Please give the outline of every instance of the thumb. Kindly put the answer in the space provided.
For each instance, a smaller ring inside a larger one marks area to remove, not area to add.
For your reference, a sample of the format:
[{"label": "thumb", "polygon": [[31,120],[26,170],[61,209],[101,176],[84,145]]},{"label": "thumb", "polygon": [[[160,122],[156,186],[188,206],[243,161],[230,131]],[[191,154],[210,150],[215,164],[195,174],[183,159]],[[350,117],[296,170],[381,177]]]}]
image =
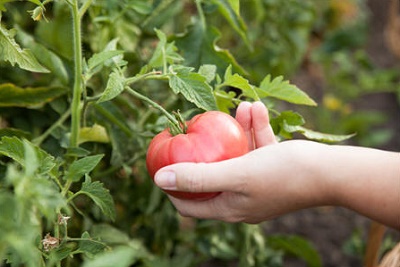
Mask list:
[{"label": "thumb", "polygon": [[179,163],[167,166],[159,170],[155,175],[154,181],[161,189],[189,192],[217,192],[238,191],[236,190],[244,187],[240,186],[246,181],[245,177],[245,173],[241,167],[242,157],[236,158],[213,163]]}]

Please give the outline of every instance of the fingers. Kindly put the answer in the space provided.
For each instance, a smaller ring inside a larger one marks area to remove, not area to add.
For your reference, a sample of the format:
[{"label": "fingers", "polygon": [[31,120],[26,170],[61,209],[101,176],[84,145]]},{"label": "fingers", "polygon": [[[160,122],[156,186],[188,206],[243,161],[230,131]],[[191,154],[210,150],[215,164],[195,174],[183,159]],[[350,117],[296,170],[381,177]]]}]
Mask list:
[{"label": "fingers", "polygon": [[258,101],[254,103],[251,107],[250,115],[252,119],[252,126],[254,137],[255,147],[257,148],[268,145],[272,144],[277,143],[273,130],[269,122],[269,116],[268,111],[264,104]]},{"label": "fingers", "polygon": [[243,128],[248,141],[248,144],[249,150],[253,150],[254,148],[253,132],[252,127],[251,109],[252,105],[250,102],[241,102],[238,107],[236,111],[236,119],[242,127]]},{"label": "fingers", "polygon": [[156,185],[163,189],[172,190],[191,192],[214,192],[229,191],[236,192],[243,189],[243,183],[247,180],[245,178],[247,171],[243,171],[243,161],[248,166],[247,160],[243,156],[236,158],[214,163],[180,163],[167,166],[159,170],[155,175],[154,182],[155,180]]},{"label": "fingers", "polygon": [[240,103],[237,109],[236,114],[236,119],[244,130],[248,141],[248,145],[250,150],[264,146],[272,144],[277,143],[273,130],[269,122],[269,116],[268,111],[265,105],[262,102],[258,101],[252,104],[248,102],[244,102]]},{"label": "fingers", "polygon": [[204,201],[191,201],[178,199],[173,197],[169,196],[170,199],[181,215],[187,217],[191,217],[203,219],[208,219],[219,220],[232,223],[244,221],[245,218],[240,210],[231,207],[232,205],[236,207],[240,205],[242,196],[240,196],[228,192],[219,195],[211,199]]}]

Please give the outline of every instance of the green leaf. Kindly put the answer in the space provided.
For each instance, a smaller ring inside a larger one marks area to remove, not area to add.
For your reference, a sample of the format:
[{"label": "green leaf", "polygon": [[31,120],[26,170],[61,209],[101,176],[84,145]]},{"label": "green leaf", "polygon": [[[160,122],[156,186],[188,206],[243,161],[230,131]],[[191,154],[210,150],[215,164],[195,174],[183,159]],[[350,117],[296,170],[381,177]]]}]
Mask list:
[{"label": "green leaf", "polygon": [[215,79],[216,75],[216,71],[217,69],[215,65],[205,64],[200,66],[198,73],[206,78],[206,82],[209,83],[210,83]]},{"label": "green leaf", "polygon": [[235,92],[231,91],[225,92],[227,91],[218,90],[214,91],[214,92],[217,104],[219,110],[223,112],[228,113],[230,112],[230,109],[235,108],[234,99],[236,96]]},{"label": "green leaf", "polygon": [[175,66],[173,69],[173,73],[170,75],[169,84],[172,89],[176,94],[180,93],[189,101],[195,104],[196,106],[205,110],[216,110],[217,108],[214,96],[212,92],[211,86],[206,82],[206,78],[200,74],[192,72],[190,68],[185,67],[181,66]]},{"label": "green leaf", "polygon": [[123,92],[125,84],[124,81],[124,77],[123,77],[117,72],[112,72],[109,77],[106,87],[105,91],[103,93],[97,103],[99,103],[111,100],[116,97]]},{"label": "green leaf", "polygon": [[136,252],[135,250],[128,246],[119,246],[110,251],[105,252],[97,255],[92,259],[88,260],[84,262],[83,267],[108,267],[112,266],[117,267],[128,267],[133,265],[137,260],[135,256]]},{"label": "green leaf", "polygon": [[112,197],[110,194],[108,189],[104,188],[103,184],[102,183],[98,181],[92,182],[89,176],[86,176],[85,182],[83,184],[82,182],[82,187],[80,191],[77,193],[82,194],[84,194],[93,200],[95,204],[99,207],[104,214],[106,216],[113,220],[115,219],[115,215],[114,202]]},{"label": "green leaf", "polygon": [[95,124],[91,127],[82,127],[80,130],[78,140],[78,144],[84,143],[87,142],[92,142],[109,143],[110,141],[106,130],[103,126],[96,124]]},{"label": "green leaf", "polygon": [[251,47],[247,35],[247,31],[248,33],[247,27],[244,21],[240,15],[240,2],[237,0],[213,0],[212,2],[218,6],[218,10],[222,16],[226,19],[233,29],[240,35],[242,39],[249,48]]},{"label": "green leaf", "polygon": [[249,83],[249,81],[240,75],[235,73],[236,74],[232,74],[232,67],[230,66],[225,70],[224,80],[221,86],[230,86],[236,88],[241,89],[243,93],[243,95],[249,97],[253,99],[258,99],[258,97],[255,91],[255,87]]},{"label": "green leaf", "polygon": [[136,0],[136,1],[129,3],[129,7],[133,9],[140,14],[142,14],[146,15],[151,14],[152,8],[151,3],[146,0]]},{"label": "green leaf", "polygon": [[160,30],[156,29],[156,33],[159,39],[159,41],[155,50],[152,57],[148,63],[149,67],[153,68],[164,67],[164,64],[169,63],[167,64],[172,64],[182,62],[183,58],[176,52],[178,50],[174,43],[175,42],[171,42],[169,43],[168,44],[166,35]]},{"label": "green leaf", "polygon": [[15,31],[11,30],[9,31],[0,25],[0,60],[10,62],[13,67],[16,64],[21,68],[29,71],[43,73],[47,73],[50,71],[44,67],[40,64],[29,50],[23,49],[18,44],[14,39]]},{"label": "green leaf", "polygon": [[20,129],[12,128],[1,128],[0,131],[0,139],[5,136],[9,136],[10,137],[12,136],[20,138],[30,139],[31,135],[31,133],[24,131]]},{"label": "green leaf", "polygon": [[86,80],[87,80],[94,74],[101,70],[101,67],[107,63],[110,60],[117,57],[122,55],[125,51],[117,50],[112,50],[108,51],[103,51],[99,53],[94,54],[88,61],[88,64],[86,72]]},{"label": "green leaf", "polygon": [[18,33],[17,31],[17,36],[22,45],[30,50],[37,59],[40,64],[41,64],[49,70],[64,84],[62,85],[68,85],[69,81],[69,74],[61,58],[55,53],[43,45],[35,41],[33,37],[19,27],[17,27]]},{"label": "green leaf", "polygon": [[92,70],[97,67],[103,64],[108,60],[113,58],[114,57],[121,55],[125,52],[121,50],[115,50],[113,51],[103,51],[99,53],[94,54],[88,61],[88,66],[89,70]]},{"label": "green leaf", "polygon": [[[185,33],[174,37],[177,46],[184,56],[184,65],[191,66],[197,68],[204,64],[211,64],[217,66],[217,70],[225,70],[229,65],[233,66],[234,70],[240,74],[247,74],[246,70],[242,68],[233,56],[227,49],[223,49],[217,45],[217,43],[221,36],[220,31],[216,28],[209,25],[205,30],[200,21],[196,20],[193,24],[188,27]],[[223,72],[218,74],[223,75]]]},{"label": "green leaf", "polygon": [[293,126],[299,126],[304,124],[305,122],[304,118],[299,114],[299,113],[288,110],[289,111],[285,111],[281,112],[280,116],[279,116],[283,122],[284,121],[287,124]]},{"label": "green leaf", "polygon": [[56,266],[56,264],[60,262],[64,259],[70,256],[73,251],[74,251],[74,247],[67,243],[63,245],[50,251],[49,255],[48,256],[48,261],[45,263],[49,266]]},{"label": "green leaf", "polygon": [[71,14],[69,8],[59,7],[52,10],[52,14],[53,12],[54,20],[53,18],[50,24],[43,20],[38,22],[35,28],[35,37],[45,46],[49,49],[53,51],[62,58],[72,61],[74,52],[72,24]]},{"label": "green leaf", "polygon": [[81,237],[82,241],[79,241],[79,251],[84,253],[90,257],[99,253],[103,251],[107,248],[107,245],[101,241],[93,239],[88,232],[84,232]]},{"label": "green leaf", "polygon": [[285,124],[284,125],[284,129],[288,132],[292,133],[297,132],[303,135],[308,139],[317,141],[330,143],[337,142],[341,142],[349,139],[356,135],[355,134],[345,135],[339,135],[323,133],[308,129],[302,126],[296,126]]},{"label": "green leaf", "polygon": [[88,156],[81,159],[75,161],[69,166],[65,179],[69,181],[76,182],[80,180],[82,176],[91,172],[98,164],[103,157],[104,155],[100,154],[98,155]]},{"label": "green leaf", "polygon": [[106,224],[97,224],[99,225],[94,225],[91,231],[91,233],[93,237],[111,245],[117,245],[128,244],[130,241],[129,235],[126,233],[110,225]]},{"label": "green leaf", "polygon": [[306,105],[315,106],[317,105],[315,101],[310,98],[306,93],[301,90],[296,86],[291,84],[287,81],[284,81],[282,76],[279,76],[273,79],[272,80],[271,75],[267,75],[263,80],[260,85],[256,90],[260,98],[268,97],[272,97],[280,99],[291,103],[298,104]]},{"label": "green leaf", "polygon": [[28,145],[30,150],[34,150],[37,158],[39,167],[38,171],[40,175],[41,174],[49,173],[53,168],[56,165],[54,157],[49,154],[43,150],[26,140],[22,140],[16,137],[4,137],[0,139],[0,154],[8,157],[12,159],[24,167],[30,163],[26,163],[25,150]]},{"label": "green leaf", "polygon": [[17,86],[13,84],[8,83],[6,84],[0,84],[0,107],[32,107],[45,104],[62,95],[66,93],[67,89],[63,87],[42,87],[32,88],[30,87],[26,88],[22,88]]},{"label": "green leaf", "polygon": [[298,236],[293,236],[275,235],[267,237],[267,243],[272,247],[276,249],[284,250],[286,252],[302,259],[307,263],[309,267],[321,267],[322,263],[320,257],[318,253],[315,249],[310,242]]},{"label": "green leaf", "polygon": [[5,4],[9,2],[18,1],[16,0],[0,0],[0,11],[7,11],[4,5]]}]

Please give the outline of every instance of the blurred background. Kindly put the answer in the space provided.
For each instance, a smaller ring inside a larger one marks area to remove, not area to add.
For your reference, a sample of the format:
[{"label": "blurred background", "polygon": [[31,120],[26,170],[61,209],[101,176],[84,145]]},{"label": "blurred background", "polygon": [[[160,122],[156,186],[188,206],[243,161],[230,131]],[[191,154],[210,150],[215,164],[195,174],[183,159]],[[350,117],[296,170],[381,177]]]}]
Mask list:
[{"label": "blurred background", "polygon": [[[312,33],[308,54],[298,70],[292,76],[291,81],[310,94],[320,106],[314,109],[302,109],[301,111],[313,128],[332,133],[358,133],[348,142],[351,144],[400,151],[400,89],[399,78],[400,56],[400,14],[399,1],[382,0],[354,1],[319,1],[331,4],[329,10],[323,17],[324,21]],[[362,259],[366,246],[367,234],[371,224],[369,220],[350,211],[338,208],[328,207],[298,212],[264,224],[267,233],[293,233],[306,236],[315,244],[323,259],[323,266],[362,266]],[[400,235],[397,231],[386,230],[383,242],[383,247],[400,240]],[[294,260],[287,266],[304,266],[301,262]]]}]

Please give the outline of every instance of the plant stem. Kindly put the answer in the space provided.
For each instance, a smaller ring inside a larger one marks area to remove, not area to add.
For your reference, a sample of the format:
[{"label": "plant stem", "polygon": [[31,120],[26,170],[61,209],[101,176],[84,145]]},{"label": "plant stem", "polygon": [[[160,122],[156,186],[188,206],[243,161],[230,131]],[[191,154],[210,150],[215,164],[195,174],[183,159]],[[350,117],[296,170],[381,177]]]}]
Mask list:
[{"label": "plant stem", "polygon": [[79,10],[79,18],[81,19],[87,10],[90,6],[92,2],[92,0],[86,0],[86,1]]},{"label": "plant stem", "polygon": [[201,4],[202,0],[195,0],[197,9],[201,22],[201,24],[203,28],[203,30],[206,30],[206,21],[203,10],[201,6]]},{"label": "plant stem", "polygon": [[71,126],[70,145],[69,143],[70,148],[78,147],[78,137],[80,128],[81,120],[81,99],[83,90],[82,69],[82,59],[81,36],[81,23],[80,16],[78,6],[78,0],[74,0],[71,4],[72,15],[73,21],[73,34],[74,56],[74,80],[73,95],[71,109]]},{"label": "plant stem", "polygon": [[153,107],[157,109],[161,112],[166,116],[170,123],[170,131],[172,135],[176,135],[180,133],[184,133],[184,131],[181,126],[178,120],[161,106],[152,100],[145,96],[139,93],[128,86],[127,87],[126,85],[125,90],[132,95],[148,104]]},{"label": "plant stem", "polygon": [[165,75],[162,75],[162,72],[160,71],[153,71],[151,72],[137,76],[132,77],[128,78],[125,79],[125,83],[126,85],[130,85],[139,81],[147,79],[162,80],[166,80],[169,78]]},{"label": "plant stem", "polygon": [[31,141],[35,144],[39,146],[52,132],[55,129],[64,123],[64,122],[71,114],[71,110],[69,109],[52,125],[41,135],[33,140]]}]

